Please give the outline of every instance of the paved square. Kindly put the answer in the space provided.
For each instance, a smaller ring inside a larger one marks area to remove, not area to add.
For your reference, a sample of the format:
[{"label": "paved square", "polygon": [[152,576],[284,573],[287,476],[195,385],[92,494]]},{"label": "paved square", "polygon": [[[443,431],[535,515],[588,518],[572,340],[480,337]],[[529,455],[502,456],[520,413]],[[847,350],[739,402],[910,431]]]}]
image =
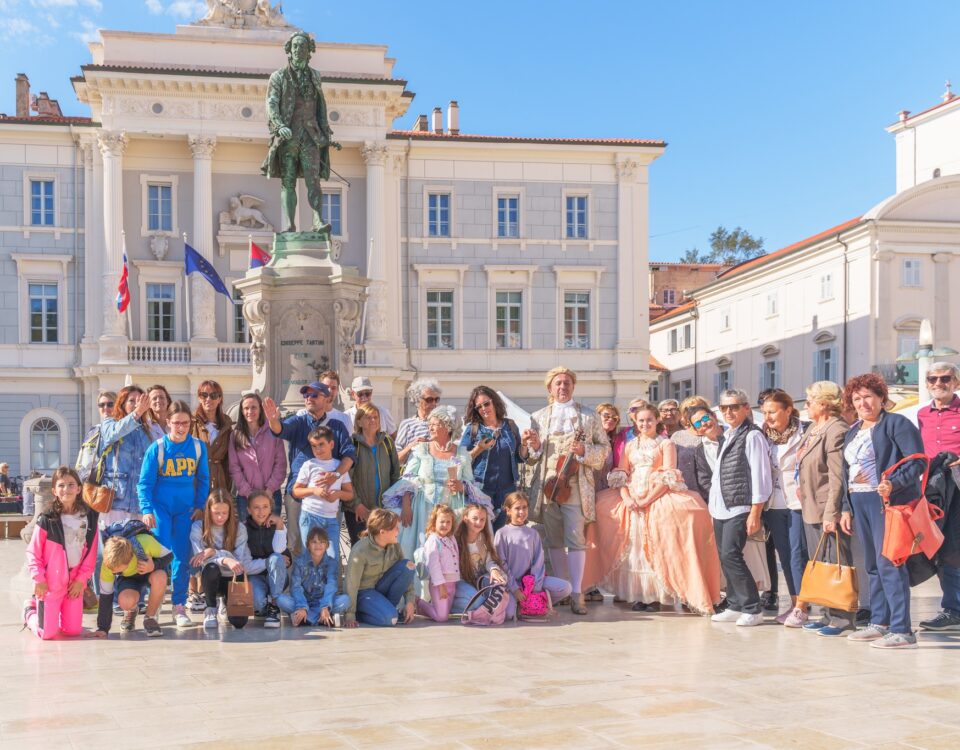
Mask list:
[{"label": "paved square", "polygon": [[[4,680],[0,705],[0,746],[5,748],[218,747],[241,748],[356,747],[415,748],[644,747],[699,748],[788,747],[956,749],[960,741],[960,637],[921,635],[919,650],[892,653],[770,625],[747,629],[680,614],[635,614],[621,605],[593,604],[588,617],[576,618],[566,610],[551,624],[520,624],[485,630],[418,620],[414,626],[348,631],[264,629],[255,621],[239,632],[223,625],[216,634],[196,627],[177,633],[167,605],[161,615],[165,638],[148,641],[141,631],[120,637],[117,617],[109,641],[68,640],[43,643],[19,627],[20,606],[31,587],[23,565],[23,543],[5,540],[0,546],[0,674]],[[939,587],[930,582],[914,592],[914,623],[938,609]]]}]

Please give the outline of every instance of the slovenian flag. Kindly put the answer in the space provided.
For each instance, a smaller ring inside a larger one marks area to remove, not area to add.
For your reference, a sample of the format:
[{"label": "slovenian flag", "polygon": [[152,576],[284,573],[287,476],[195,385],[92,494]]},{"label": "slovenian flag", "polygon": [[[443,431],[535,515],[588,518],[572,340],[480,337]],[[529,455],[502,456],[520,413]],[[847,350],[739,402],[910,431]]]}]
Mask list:
[{"label": "slovenian flag", "polygon": [[124,250],[123,257],[123,266],[121,275],[118,286],[118,293],[116,301],[118,311],[121,315],[126,311],[131,299],[128,282],[128,264],[126,252]]},{"label": "slovenian flag", "polygon": [[261,248],[251,240],[250,243],[249,266],[250,269],[260,268],[268,264],[271,259],[271,255]]}]

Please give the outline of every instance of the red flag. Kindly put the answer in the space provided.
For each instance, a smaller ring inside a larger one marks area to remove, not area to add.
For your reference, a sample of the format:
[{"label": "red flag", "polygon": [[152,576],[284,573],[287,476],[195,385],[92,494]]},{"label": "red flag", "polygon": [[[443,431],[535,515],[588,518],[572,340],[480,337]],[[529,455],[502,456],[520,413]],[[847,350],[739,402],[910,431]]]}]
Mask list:
[{"label": "red flag", "polygon": [[117,305],[118,312],[122,314],[125,312],[130,302],[130,293],[128,283],[128,268],[126,251],[123,255],[123,267],[118,286]]},{"label": "red flag", "polygon": [[252,269],[262,267],[269,263],[271,259],[271,255],[261,248],[251,240],[250,243],[250,249],[249,268]]}]

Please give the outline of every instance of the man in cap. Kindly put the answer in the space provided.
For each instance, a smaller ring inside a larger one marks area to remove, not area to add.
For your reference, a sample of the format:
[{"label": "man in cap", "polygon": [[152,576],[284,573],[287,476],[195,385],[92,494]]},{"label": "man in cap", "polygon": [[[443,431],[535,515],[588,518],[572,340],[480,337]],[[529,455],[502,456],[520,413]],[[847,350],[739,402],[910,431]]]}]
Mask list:
[{"label": "man in cap", "polygon": [[[355,404],[344,413],[354,424],[358,406],[372,403],[373,389],[372,381],[368,377],[358,376],[353,379],[349,393]],[[397,428],[390,411],[384,406],[378,404],[377,408],[380,415],[381,430],[390,435],[394,435]]]}]

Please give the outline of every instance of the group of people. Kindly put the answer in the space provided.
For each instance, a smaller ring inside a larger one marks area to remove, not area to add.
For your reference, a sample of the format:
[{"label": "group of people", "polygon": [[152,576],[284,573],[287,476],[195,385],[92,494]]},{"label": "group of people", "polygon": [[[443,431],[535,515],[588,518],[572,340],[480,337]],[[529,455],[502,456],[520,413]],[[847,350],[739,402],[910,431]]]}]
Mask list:
[{"label": "group of people", "polygon": [[[888,409],[884,380],[873,373],[852,378],[842,387],[822,380],[807,388],[805,422],[787,392],[775,389],[760,394],[761,424],[754,422],[752,402],[742,390],[724,390],[715,409],[700,396],[654,404],[640,398],[628,403],[626,425],[614,403],[590,409],[573,398],[578,375],[560,366],[544,377],[549,401],[522,430],[510,417],[498,392],[482,384],[471,391],[461,420],[434,379],[418,379],[407,391],[416,413],[396,425],[388,410],[373,404],[371,381],[357,377],[348,392],[356,404],[346,413],[333,408],[340,380],[332,370],[301,389],[303,409],[284,418],[274,400],[245,392],[235,422],[223,411],[223,391],[214,380],[201,383],[194,409],[157,386],[100,394],[96,480],[114,491],[112,507],[98,515],[82,501],[82,477],[66,466],[54,473],[54,507],[40,517],[26,554],[36,590],[24,606],[24,623],[44,639],[81,632],[82,591],[90,579],[99,596],[96,637],[108,634],[113,613],[122,614],[121,630],[132,630],[141,611],[147,636],[163,634],[156,617],[169,584],[176,626],[190,626],[190,612],[203,613],[203,627],[247,624],[224,604],[230,581],[251,583],[255,610],[265,627],[278,627],[285,612],[293,625],[392,625],[421,616],[439,621],[480,608],[491,590],[505,591],[508,617],[545,592],[554,607],[566,603],[579,616],[607,590],[637,611],[682,610],[750,627],[778,605],[778,559],[791,604],[775,616],[780,624],[888,648],[915,647],[907,572],[881,556],[884,502],[905,502],[920,496],[921,460],[885,471],[910,454],[960,453],[960,380],[955,365],[937,364],[927,378],[933,401],[920,411],[920,428]],[[819,545],[831,559],[855,560],[863,578],[859,611],[822,611],[817,618],[799,595],[805,564]],[[960,570],[942,565],[943,612],[921,628],[960,631]],[[351,548],[342,566],[341,523]]]}]

